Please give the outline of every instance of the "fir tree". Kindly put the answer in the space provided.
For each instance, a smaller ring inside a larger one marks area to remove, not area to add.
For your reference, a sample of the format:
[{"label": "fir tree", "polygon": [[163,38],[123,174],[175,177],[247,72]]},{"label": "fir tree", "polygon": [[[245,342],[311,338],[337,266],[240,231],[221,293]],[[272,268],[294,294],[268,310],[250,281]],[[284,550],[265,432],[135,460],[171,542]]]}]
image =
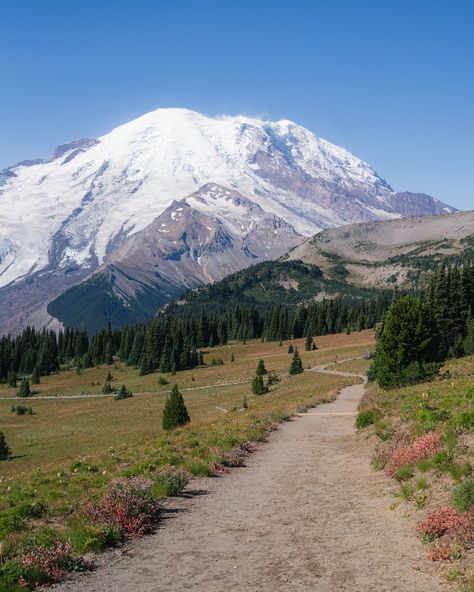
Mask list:
[{"label": "fir tree", "polygon": [[31,394],[30,386],[29,381],[28,379],[24,378],[21,383],[20,388],[17,394],[18,397],[26,398],[30,396]]},{"label": "fir tree", "polygon": [[439,366],[437,362],[441,359],[440,348],[440,341],[437,323],[429,305],[422,303],[418,297],[412,296],[404,296],[393,302],[386,316],[381,334],[378,340],[374,361],[370,374],[384,388],[403,385],[412,382],[416,382],[430,377],[438,370]]},{"label": "fir tree", "polygon": [[474,318],[469,317],[467,324],[467,332],[463,342],[463,350],[466,355],[474,355]]},{"label": "fir tree", "polygon": [[304,372],[304,371],[301,358],[297,348],[295,348],[293,355],[292,361],[289,370],[289,374],[291,375],[295,375]]},{"label": "fir tree", "polygon": [[113,378],[112,374],[110,370],[109,369],[106,377],[106,381],[110,381],[109,382],[113,380]]},{"label": "fir tree", "polygon": [[134,395],[122,384],[119,390],[114,398],[116,399],[114,400],[122,400],[128,398],[130,398]]},{"label": "fir tree", "polygon": [[293,354],[294,350],[294,348],[292,344],[290,343],[289,347],[288,348],[288,354]]},{"label": "fir tree", "polygon": [[179,390],[177,385],[174,386],[165,403],[163,414],[163,429],[168,430],[174,427],[186,424],[190,421],[190,418],[183,399],[182,395]]},{"label": "fir tree", "polygon": [[11,457],[11,451],[9,447],[6,442],[5,436],[4,436],[3,432],[0,432],[0,461],[5,460]]},{"label": "fir tree", "polygon": [[232,364],[235,360],[235,357],[233,351],[231,354],[231,360],[230,360]]},{"label": "fir tree", "polygon": [[268,373],[264,363],[263,359],[260,359],[256,370],[256,375],[258,376],[262,376]]},{"label": "fir tree", "polygon": [[261,395],[267,392],[268,392],[268,388],[264,385],[263,379],[261,375],[258,375],[253,378],[251,386],[252,390],[252,392],[256,395]]},{"label": "fir tree", "polygon": [[314,346],[313,339],[313,338],[309,333],[307,337],[306,336],[305,346],[305,350],[308,351],[313,351],[313,344]]},{"label": "fir tree", "polygon": [[109,381],[106,381],[103,387],[102,392],[102,393],[107,395],[113,392],[112,386],[111,385]]},{"label": "fir tree", "polygon": [[10,370],[7,378],[8,386],[12,388],[17,388],[17,377],[16,373],[12,370]]}]

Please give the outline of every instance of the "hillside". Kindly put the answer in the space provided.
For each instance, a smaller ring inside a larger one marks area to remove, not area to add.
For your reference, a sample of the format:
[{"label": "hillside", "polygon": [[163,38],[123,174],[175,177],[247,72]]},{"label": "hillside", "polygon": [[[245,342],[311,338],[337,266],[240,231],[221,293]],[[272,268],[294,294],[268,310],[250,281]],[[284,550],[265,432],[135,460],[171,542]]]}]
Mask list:
[{"label": "hillside", "polygon": [[474,252],[474,211],[435,216],[403,218],[396,220],[357,224],[323,231],[291,250],[284,259],[289,261],[300,260],[308,264],[315,265],[321,269],[325,277],[343,280],[348,284],[360,287],[391,288],[395,286],[409,288],[420,286],[425,282],[427,274],[435,268],[442,258],[453,260]]}]

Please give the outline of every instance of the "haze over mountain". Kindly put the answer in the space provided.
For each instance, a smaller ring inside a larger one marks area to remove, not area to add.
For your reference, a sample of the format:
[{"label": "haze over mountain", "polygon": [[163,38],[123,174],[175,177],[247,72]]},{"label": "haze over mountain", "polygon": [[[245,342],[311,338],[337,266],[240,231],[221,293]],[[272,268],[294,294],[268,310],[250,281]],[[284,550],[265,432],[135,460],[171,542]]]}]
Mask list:
[{"label": "haze over mountain", "polygon": [[[81,139],[59,147],[49,162],[27,161],[0,172],[0,329],[15,331],[28,324],[57,326],[57,321],[46,312],[48,304],[63,293],[97,273],[72,296],[95,300],[98,321],[131,322],[152,315],[157,308],[186,288],[202,285],[259,261],[276,258],[320,230],[349,223],[452,212],[456,210],[425,194],[397,193],[368,164],[289,120],[270,122],[247,117],[210,118],[184,109],[157,109],[97,139]],[[82,324],[80,306],[74,323]]]}]

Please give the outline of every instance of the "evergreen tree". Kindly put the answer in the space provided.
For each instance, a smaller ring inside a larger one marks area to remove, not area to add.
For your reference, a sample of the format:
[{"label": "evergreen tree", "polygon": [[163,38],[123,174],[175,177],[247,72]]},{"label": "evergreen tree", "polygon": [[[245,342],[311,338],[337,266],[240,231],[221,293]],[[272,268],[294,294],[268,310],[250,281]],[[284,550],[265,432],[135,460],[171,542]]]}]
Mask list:
[{"label": "evergreen tree", "polygon": [[32,373],[31,380],[32,384],[40,384],[40,374],[38,364],[36,364],[34,368]]},{"label": "evergreen tree", "polygon": [[466,355],[474,355],[474,318],[469,317],[467,324],[467,332],[463,342],[463,350]]},{"label": "evergreen tree", "polygon": [[436,320],[429,306],[417,297],[413,296],[404,296],[393,302],[386,316],[380,336],[377,343],[376,352],[371,374],[383,388],[398,386],[428,378],[434,374],[439,368],[440,352],[440,340]]},{"label": "evergreen tree", "polygon": [[134,395],[122,384],[119,390],[114,398],[116,399],[114,400],[122,400],[128,398],[130,398]]},{"label": "evergreen tree", "polygon": [[292,362],[289,369],[289,374],[291,375],[295,375],[304,372],[304,371],[301,358],[297,348],[295,348],[293,355]]},{"label": "evergreen tree", "polygon": [[267,392],[268,392],[268,388],[264,385],[263,379],[261,375],[258,375],[253,378],[251,385],[252,391],[255,395],[261,395]]},{"label": "evergreen tree", "polygon": [[106,381],[103,387],[102,392],[102,393],[107,395],[108,394],[112,393],[113,391],[112,387],[109,381]]},{"label": "evergreen tree", "polygon": [[231,360],[230,360],[232,364],[235,360],[235,357],[233,351],[231,354]]},{"label": "evergreen tree", "polygon": [[108,370],[106,378],[106,381],[112,381],[113,379],[113,378],[112,374],[110,370]]},{"label": "evergreen tree", "polygon": [[190,421],[190,418],[183,399],[182,395],[179,390],[177,385],[174,386],[165,403],[163,414],[163,429],[168,430],[174,427],[186,424]]},{"label": "evergreen tree", "polygon": [[12,388],[16,388],[17,386],[17,377],[16,373],[12,370],[11,369],[8,373],[7,382],[8,382],[8,386]]},{"label": "evergreen tree", "polygon": [[314,343],[313,342],[313,336],[312,338],[311,334],[308,334],[306,338],[305,345],[305,350],[308,351],[313,351],[313,347]]},{"label": "evergreen tree", "polygon": [[18,392],[17,395],[19,397],[25,398],[30,396],[31,394],[29,380],[25,378],[23,378]]},{"label": "evergreen tree", "polygon": [[11,451],[9,447],[6,442],[5,436],[4,436],[3,432],[0,432],[0,461],[8,459],[11,455]]},{"label": "evergreen tree", "polygon": [[268,373],[264,363],[263,359],[260,359],[256,370],[256,375],[258,376],[262,376]]},{"label": "evergreen tree", "polygon": [[294,348],[292,344],[290,343],[289,347],[288,348],[288,354],[293,354],[294,350]]}]

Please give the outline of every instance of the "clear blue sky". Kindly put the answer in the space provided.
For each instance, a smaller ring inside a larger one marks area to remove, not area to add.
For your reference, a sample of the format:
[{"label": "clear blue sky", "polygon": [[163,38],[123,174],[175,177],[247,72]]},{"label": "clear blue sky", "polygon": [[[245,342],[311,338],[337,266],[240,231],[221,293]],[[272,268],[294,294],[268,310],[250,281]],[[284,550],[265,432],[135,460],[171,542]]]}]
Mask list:
[{"label": "clear blue sky", "polygon": [[160,106],[183,106],[209,114],[245,114],[296,120],[321,136],[348,149],[368,162],[398,190],[425,191],[463,209],[474,209],[474,3],[469,1],[381,0],[272,0],[171,0],[81,0],[77,2],[46,0],[2,0],[0,6],[0,168],[26,158],[48,157],[56,145],[77,137],[101,135],[119,124]]}]

